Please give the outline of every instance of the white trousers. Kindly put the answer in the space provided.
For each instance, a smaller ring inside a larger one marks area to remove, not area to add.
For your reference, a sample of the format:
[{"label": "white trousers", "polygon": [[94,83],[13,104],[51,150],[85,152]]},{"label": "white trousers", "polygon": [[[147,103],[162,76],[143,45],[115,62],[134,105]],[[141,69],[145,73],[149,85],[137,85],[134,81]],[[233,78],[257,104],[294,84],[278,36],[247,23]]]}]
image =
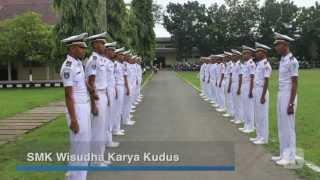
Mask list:
[{"label": "white trousers", "polygon": [[245,126],[245,128],[249,130],[253,130],[254,128],[254,91],[253,94],[253,98],[249,98],[249,91],[250,87],[249,83],[246,83],[243,85],[242,98],[244,108],[243,111],[243,115]]},{"label": "white trousers", "polygon": [[201,76],[199,80],[200,80],[201,93],[204,94],[204,81],[203,83],[202,78]]},{"label": "white trousers", "polygon": [[130,121],[129,117],[131,108],[131,101],[132,93],[132,89],[129,84],[129,89],[130,93],[129,97],[126,93],[126,89],[125,92],[123,104],[122,115],[122,123],[124,124],[128,123],[129,119]]},{"label": "white trousers", "polygon": [[217,87],[218,89],[218,95],[219,101],[218,103],[220,108],[226,109],[225,102],[225,87],[224,83],[226,82],[222,81],[222,83],[221,87]]},{"label": "white trousers", "polygon": [[212,92],[211,96],[213,101],[216,102],[217,102],[216,93],[217,95],[217,89],[215,83],[216,82],[215,79],[211,80],[210,85],[210,86],[212,90]]},{"label": "white trousers", "polygon": [[140,98],[141,92],[141,85],[140,82],[137,86],[137,93],[136,100],[138,100],[139,96]]},{"label": "white trousers", "polygon": [[268,142],[269,132],[269,93],[267,90],[265,97],[265,103],[263,104],[262,105],[260,100],[263,92],[263,87],[256,86],[255,89],[255,102],[254,113],[256,129],[256,133],[258,138],[263,138],[264,141]]},{"label": "white trousers", "polygon": [[238,85],[236,84],[237,85],[233,85],[232,89],[231,93],[232,91],[232,103],[233,101],[232,106],[233,104],[234,118],[236,120],[240,120],[242,119],[240,113],[241,107],[240,103],[241,95],[238,95],[237,92]]},{"label": "white trousers", "polygon": [[204,93],[204,94],[208,99],[208,87],[209,85],[206,79],[203,83]]},{"label": "white trousers", "polygon": [[106,129],[106,144],[108,144],[112,143],[112,131],[113,125],[115,121],[115,88],[113,87],[109,87],[111,88],[107,88],[108,95],[110,103],[109,107],[108,105],[107,108],[107,112],[106,125],[105,123]]},{"label": "white trousers", "polygon": [[[290,90],[281,90],[283,91],[279,91],[278,96],[277,107],[278,127],[278,131],[280,147],[280,154],[281,158],[285,159],[290,161],[295,160],[296,148],[296,143],[295,122],[295,113],[292,115],[288,115],[287,112],[290,96]],[[295,103],[295,111],[296,113],[297,105],[297,98],[296,96]]]},{"label": "white trousers", "polygon": [[123,105],[125,93],[125,89],[124,85],[117,85],[117,95],[118,97],[115,101],[114,106],[115,104],[115,116],[114,114],[115,119],[115,123],[113,125],[113,131],[116,132],[120,131],[121,127],[121,121]]},{"label": "white trousers", "polygon": [[229,78],[225,84],[225,97],[227,112],[232,116],[234,116],[233,103],[232,86],[231,89],[230,93],[228,93],[229,82]]},{"label": "white trousers", "polygon": [[135,81],[134,84],[133,82],[131,86],[132,86],[131,90],[132,88],[132,92],[130,92],[130,104],[131,104],[129,112],[130,112],[132,104],[133,105],[134,105],[136,98],[135,100],[137,93],[137,86]]},{"label": "white trousers", "polygon": [[98,155],[104,155],[105,150],[106,134],[106,129],[107,109],[107,97],[106,90],[102,91],[97,90],[97,94],[100,100],[96,100],[96,105],[98,109],[98,115],[96,116],[91,115],[92,119],[91,123],[92,131],[91,150],[93,154]]},{"label": "white trousers", "polygon": [[[79,131],[76,135],[70,130],[69,129],[70,137],[70,152],[71,154],[80,155],[84,155],[90,153],[91,130],[91,117],[90,119],[91,110],[89,102],[88,103],[80,104],[74,104],[75,112],[79,127]],[[87,175],[87,171],[70,171],[70,176],[67,178],[70,180],[86,180]],[[88,162],[80,161],[82,162],[69,162],[69,165],[74,166],[88,166]],[[67,120],[67,124],[69,128],[70,126],[71,121],[70,116],[68,112],[66,116]]]}]

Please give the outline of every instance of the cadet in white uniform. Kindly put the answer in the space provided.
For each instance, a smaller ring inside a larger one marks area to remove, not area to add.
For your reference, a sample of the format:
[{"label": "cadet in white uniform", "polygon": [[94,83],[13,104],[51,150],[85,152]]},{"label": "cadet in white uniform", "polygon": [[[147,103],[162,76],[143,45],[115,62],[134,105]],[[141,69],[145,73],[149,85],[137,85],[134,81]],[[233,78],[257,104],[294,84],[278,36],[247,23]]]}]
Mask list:
[{"label": "cadet in white uniform", "polygon": [[[90,99],[88,93],[85,79],[85,75],[81,59],[83,59],[85,55],[85,51],[86,45],[83,41],[87,34],[88,33],[84,33],[79,35],[73,36],[61,41],[68,46],[68,53],[67,58],[64,62],[61,68],[60,75],[64,85],[65,91],[66,103],[67,123],[70,130],[70,153],[76,155],[84,155],[90,152],[91,131],[90,110]],[[71,171],[66,173],[66,179],[73,180],[86,180],[87,175],[87,171]],[[70,165],[75,166],[87,166],[88,162],[83,161],[81,162],[69,162]]]},{"label": "cadet in white uniform", "polygon": [[253,49],[247,46],[243,46],[242,48],[243,50],[242,55],[243,53],[244,64],[242,69],[242,73],[243,85],[241,95],[242,93],[242,106],[245,107],[243,113],[244,123],[245,123],[243,128],[239,128],[239,130],[245,133],[250,133],[254,131],[254,82],[255,68],[256,66],[252,58],[253,54],[255,51],[255,49]]},{"label": "cadet in white uniform", "polygon": [[225,77],[225,93],[224,91],[225,96],[226,112],[227,113],[223,114],[223,117],[229,117],[233,116],[233,105],[231,89],[232,87],[232,68],[233,64],[231,59],[232,55],[232,53],[224,51],[226,52],[224,52],[226,64]]},{"label": "cadet in white uniform", "polygon": [[135,121],[131,120],[131,118],[130,114],[132,102],[131,98],[132,98],[134,92],[133,91],[134,85],[133,87],[134,72],[133,74],[132,64],[128,63],[130,62],[133,63],[133,59],[127,53],[125,56],[125,61],[123,62],[125,69],[125,70],[127,73],[127,90],[126,94],[124,98],[123,115],[123,124],[128,125],[134,125],[135,123]]},{"label": "cadet in white uniform", "polygon": [[107,91],[107,95],[109,100],[107,108],[107,114],[106,125],[107,131],[106,136],[106,146],[109,147],[118,147],[120,143],[118,142],[113,141],[112,132],[116,130],[114,128],[117,120],[116,119],[116,107],[115,103],[117,94],[116,93],[116,87],[115,68],[115,64],[111,58],[113,58],[113,51],[109,48],[107,48],[107,50],[105,54],[105,58],[107,73],[106,71]]},{"label": "cadet in white uniform", "polygon": [[140,79],[140,73],[141,73],[139,69],[139,63],[138,65],[139,59],[139,58],[137,55],[134,59],[134,65],[133,63],[135,78],[135,86],[133,99],[132,104],[132,108],[131,113],[134,113],[135,111],[136,106],[139,104],[139,101],[140,87],[139,88],[142,79]]},{"label": "cadet in white uniform", "polygon": [[224,112],[226,111],[225,100],[225,70],[224,55],[217,55],[218,61],[218,69],[217,67],[218,75],[218,95],[219,103],[218,101],[219,106],[216,110],[219,112]]},{"label": "cadet in white uniform", "polygon": [[255,43],[256,49],[256,59],[258,60],[256,69],[255,74],[255,97],[254,95],[255,101],[254,114],[256,127],[256,131],[257,137],[255,138],[250,138],[251,141],[255,144],[264,144],[268,143],[268,139],[269,133],[268,128],[269,128],[268,124],[269,118],[268,119],[269,109],[269,94],[268,89],[269,79],[271,75],[272,71],[271,65],[270,64],[267,59],[267,54],[268,50],[271,50],[271,48],[267,46],[260,43]]},{"label": "cadet in white uniform", "polygon": [[297,90],[298,78],[299,64],[297,60],[290,51],[288,43],[295,40],[283,34],[276,33],[275,36],[276,36],[275,47],[276,51],[281,57],[279,68],[279,86],[277,110],[278,122],[278,129],[280,148],[280,156],[271,158],[279,165],[295,164],[296,146],[295,120],[297,104]]},{"label": "cadet in white uniform", "polygon": [[210,74],[210,81],[211,97],[211,103],[213,107],[217,107],[216,90],[216,78],[217,80],[216,73],[216,59],[214,55],[211,55],[210,57],[211,61]]},{"label": "cadet in white uniform", "polygon": [[142,101],[143,95],[141,93],[141,88],[143,77],[143,71],[141,65],[142,62],[142,58],[140,57],[138,57],[137,62],[137,76],[138,80],[137,91],[137,96],[135,105],[137,105]]},{"label": "cadet in white uniform", "polygon": [[212,59],[210,56],[208,59],[207,69],[208,73],[208,77],[207,92],[207,96],[209,103],[213,104],[214,103],[213,98],[213,92],[212,92],[213,90],[211,85],[212,79],[213,81],[212,70],[213,66]]},{"label": "cadet in white uniform", "polygon": [[219,103],[218,103],[220,99],[219,98],[219,87],[218,87],[220,79],[219,65],[218,60],[220,58],[216,56],[218,55],[214,55],[212,56],[214,59],[214,65],[213,63],[214,69],[213,67],[214,74],[213,85],[215,100],[216,103],[212,105],[214,108],[218,108],[219,107]]},{"label": "cadet in white uniform", "polygon": [[123,54],[122,56],[117,50],[117,53],[115,52],[116,42],[112,43],[109,43],[105,44],[106,48],[111,50],[113,55],[112,59],[115,59],[114,65],[115,71],[115,75],[116,93],[116,97],[114,103],[115,111],[114,118],[114,122],[112,126],[112,134],[115,135],[120,136],[125,135],[124,131],[121,127],[121,119],[123,106],[123,102],[125,93],[124,91],[125,87],[124,84],[124,79],[126,75],[122,62],[123,58]]},{"label": "cadet in white uniform", "polygon": [[204,75],[204,70],[205,66],[204,57],[201,57],[200,60],[201,65],[200,67],[199,78],[201,87],[201,91],[200,95],[203,99],[205,95],[204,94],[204,85],[203,81]]},{"label": "cadet in white uniform", "polygon": [[128,71],[129,74],[130,72],[129,81],[130,85],[131,83],[131,92],[132,92],[130,96],[130,105],[131,105],[130,109],[131,117],[135,110],[136,106],[135,106],[134,102],[135,103],[137,92],[137,83],[138,85],[137,71],[136,62],[137,56],[135,55],[136,56],[132,56],[130,60],[129,58]]},{"label": "cadet in white uniform", "polygon": [[239,77],[241,69],[241,63],[240,58],[241,60],[242,53],[236,50],[232,49],[232,53],[233,53],[232,59],[234,64],[231,71],[232,73],[232,83],[231,87],[232,95],[234,114],[234,119],[231,120],[231,122],[234,122],[235,124],[239,124],[243,121],[241,121],[240,112],[241,107],[240,102],[240,95],[237,94],[238,89],[239,85]]},{"label": "cadet in white uniform", "polygon": [[[107,94],[107,74],[106,63],[103,55],[105,49],[104,45],[106,42],[105,38],[107,34],[105,31],[104,33],[91,36],[87,38],[91,43],[93,50],[93,52],[86,64],[86,77],[88,82],[88,86],[90,91],[91,100],[92,116],[91,127],[92,125],[92,145],[91,149],[94,154],[98,155],[103,156],[105,151],[106,130],[107,106],[108,101]],[[98,165],[105,165],[106,162],[92,162],[93,164]]]},{"label": "cadet in white uniform", "polygon": [[207,57],[205,60],[204,75],[204,85],[205,99],[203,100],[208,101],[209,101],[208,92],[208,88],[210,88],[209,85],[210,84],[209,79],[210,81],[209,75],[210,77],[209,72],[209,60]]}]

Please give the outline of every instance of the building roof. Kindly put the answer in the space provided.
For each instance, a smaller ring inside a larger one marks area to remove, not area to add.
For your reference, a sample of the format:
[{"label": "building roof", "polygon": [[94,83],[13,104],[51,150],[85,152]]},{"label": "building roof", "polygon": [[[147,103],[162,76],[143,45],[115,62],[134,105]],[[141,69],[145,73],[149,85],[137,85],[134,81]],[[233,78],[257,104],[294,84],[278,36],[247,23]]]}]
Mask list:
[{"label": "building roof", "polygon": [[18,15],[31,11],[35,12],[41,15],[44,22],[48,23],[49,24],[56,24],[58,20],[58,15],[54,12],[53,5],[53,0],[0,0],[0,21],[7,19],[12,18]]}]

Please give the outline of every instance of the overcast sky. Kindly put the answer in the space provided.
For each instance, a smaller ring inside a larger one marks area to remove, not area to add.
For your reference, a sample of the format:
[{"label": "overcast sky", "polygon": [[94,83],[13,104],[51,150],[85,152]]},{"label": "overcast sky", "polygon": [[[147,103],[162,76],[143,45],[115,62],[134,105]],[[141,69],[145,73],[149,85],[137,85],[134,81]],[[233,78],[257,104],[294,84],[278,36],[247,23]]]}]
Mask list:
[{"label": "overcast sky", "polygon": [[[159,37],[170,37],[170,34],[166,31],[165,27],[164,29],[161,25],[156,25],[155,30],[156,36]],[[153,1],[157,4],[159,4],[164,8],[165,8],[167,4],[171,3],[169,2],[176,3],[184,3],[191,0],[155,0]],[[308,7],[314,5],[316,1],[320,2],[318,1],[320,0],[293,0],[297,6],[304,6]],[[219,4],[225,3],[224,2],[224,0],[196,0],[202,4],[206,4],[204,5],[209,6],[212,4],[216,2]],[[131,0],[123,0],[127,3],[131,2]],[[262,3],[265,1],[261,0]]]}]

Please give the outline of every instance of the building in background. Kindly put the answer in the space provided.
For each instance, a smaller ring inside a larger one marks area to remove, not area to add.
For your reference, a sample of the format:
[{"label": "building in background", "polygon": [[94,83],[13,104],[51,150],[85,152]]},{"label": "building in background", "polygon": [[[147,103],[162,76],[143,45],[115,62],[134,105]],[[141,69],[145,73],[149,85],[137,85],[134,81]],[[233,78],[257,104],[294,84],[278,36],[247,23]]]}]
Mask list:
[{"label": "building in background", "polygon": [[[35,12],[41,15],[43,21],[49,25],[55,25],[58,20],[58,17],[53,8],[53,0],[0,0],[0,21],[12,18],[18,15],[21,15],[25,13],[30,11]],[[6,60],[0,58],[0,80],[8,80],[8,68],[11,68],[11,72],[12,80],[29,80],[31,73],[33,80],[50,80],[59,79],[58,73],[56,69],[45,64],[34,63],[30,65],[25,64],[17,62],[10,65],[6,64]]]}]

